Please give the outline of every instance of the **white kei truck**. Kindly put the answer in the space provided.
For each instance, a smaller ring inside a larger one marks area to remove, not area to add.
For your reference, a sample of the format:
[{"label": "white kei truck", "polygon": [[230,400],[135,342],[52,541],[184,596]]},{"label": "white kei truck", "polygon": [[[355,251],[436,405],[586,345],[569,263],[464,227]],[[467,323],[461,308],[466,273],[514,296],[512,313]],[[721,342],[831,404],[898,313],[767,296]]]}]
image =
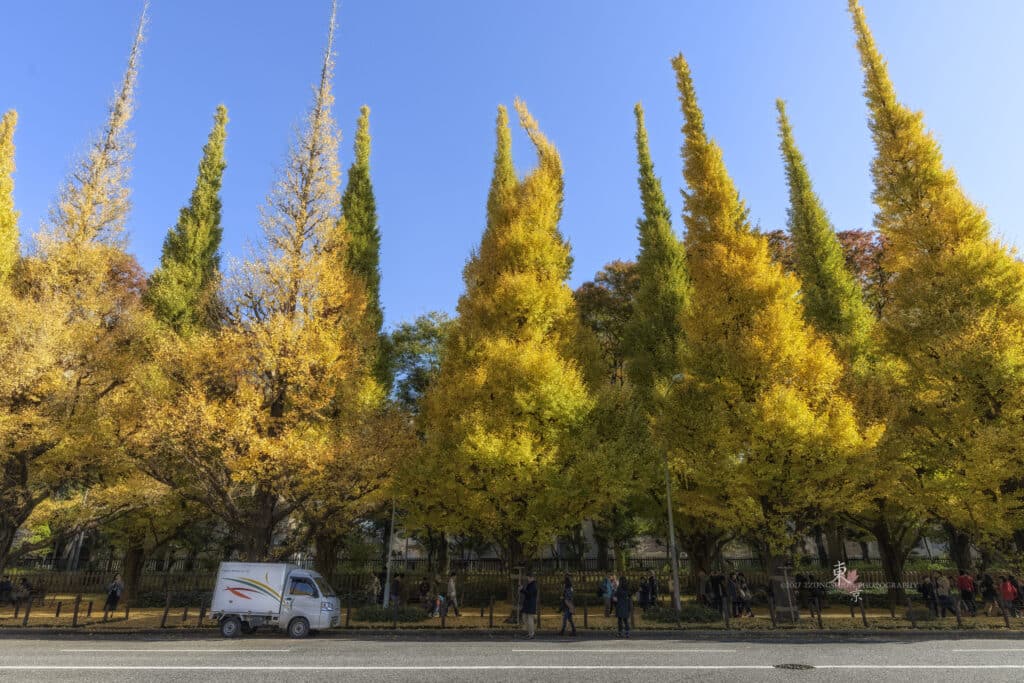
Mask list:
[{"label": "white kei truck", "polygon": [[319,573],[289,564],[273,563],[221,562],[219,568],[211,604],[211,616],[219,622],[221,635],[227,638],[233,638],[265,626],[287,632],[291,638],[302,638],[318,630],[338,626],[340,622],[340,601],[333,589]]}]

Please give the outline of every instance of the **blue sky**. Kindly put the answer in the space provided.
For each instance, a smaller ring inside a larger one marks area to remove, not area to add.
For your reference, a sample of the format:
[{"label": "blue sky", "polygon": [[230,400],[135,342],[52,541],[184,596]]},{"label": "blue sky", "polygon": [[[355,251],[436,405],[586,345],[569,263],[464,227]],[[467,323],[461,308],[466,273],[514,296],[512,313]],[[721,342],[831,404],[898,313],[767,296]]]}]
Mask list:
[{"label": "blue sky", "polygon": [[[795,131],[821,195],[839,229],[871,225],[869,166],[871,155],[858,63],[844,0],[722,1],[519,0],[504,3],[458,0],[376,2],[343,0],[340,10],[335,114],[344,131],[342,162],[347,169],[358,107],[372,107],[373,171],[382,231],[382,296],[389,325],[433,309],[452,311],[462,290],[461,268],[481,234],[492,153],[495,107],[521,95],[561,152],[567,176],[563,232],[573,244],[573,286],[591,277],[606,261],[634,256],[639,202],[635,179],[632,105],[641,100],[646,108],[652,153],[680,229],[680,117],[669,58],[681,50],[691,63],[708,128],[719,144],[755,221],[767,229],[785,225],[786,194],[775,129],[774,98],[787,98]],[[218,102],[229,107],[228,167],[223,190],[226,257],[245,256],[245,243],[259,236],[258,211],[310,99],[325,37],[330,0],[154,0],[132,126],[137,144],[132,184],[134,207],[129,223],[131,249],[148,271],[157,263],[164,235],[191,191],[199,155]],[[902,99],[925,114],[970,195],[986,207],[999,235],[1024,246],[1024,218],[1017,206],[1024,179],[1023,3],[1007,1],[864,0],[867,15]],[[0,110],[18,109],[16,197],[23,235],[35,233],[72,161],[103,124],[106,107],[123,70],[141,0],[6,2],[1,50]],[[516,133],[517,164],[524,172],[534,162],[525,138]]]}]

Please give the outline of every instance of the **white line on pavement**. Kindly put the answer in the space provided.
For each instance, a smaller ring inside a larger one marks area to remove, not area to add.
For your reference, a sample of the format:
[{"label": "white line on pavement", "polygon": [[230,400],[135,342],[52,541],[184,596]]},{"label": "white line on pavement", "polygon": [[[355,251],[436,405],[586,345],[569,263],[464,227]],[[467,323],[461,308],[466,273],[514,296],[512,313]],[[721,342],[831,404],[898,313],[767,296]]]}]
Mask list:
[{"label": "white line on pavement", "polygon": [[960,653],[969,652],[1024,652],[1024,648],[992,648],[988,649],[982,648],[975,648],[973,649],[953,649],[952,652],[962,652]]},{"label": "white line on pavement", "polygon": [[620,653],[624,654],[633,653],[735,653],[736,649],[594,649],[582,648],[576,649],[568,648],[564,649],[542,648],[536,648],[532,649],[513,649],[512,652],[521,653],[571,653],[575,654],[598,653]]},{"label": "white line on pavement", "polygon": [[[465,671],[552,670],[556,671],[575,670],[719,670],[759,670],[774,669],[774,665],[527,665],[523,666],[509,665],[404,666],[198,666],[194,665],[178,666],[143,665],[138,666],[126,665],[0,665],[0,671],[196,671]],[[921,665],[815,664],[815,669],[916,670],[1015,670],[1024,669],[1024,665]]]},{"label": "white line on pavement", "polygon": [[144,653],[202,653],[206,652],[215,653],[272,653],[289,652],[291,649],[217,649],[213,648],[197,649],[149,649],[127,648],[121,649],[105,648],[83,649],[63,649],[59,652],[66,653],[101,653],[105,652],[116,653],[129,653],[133,652]]}]

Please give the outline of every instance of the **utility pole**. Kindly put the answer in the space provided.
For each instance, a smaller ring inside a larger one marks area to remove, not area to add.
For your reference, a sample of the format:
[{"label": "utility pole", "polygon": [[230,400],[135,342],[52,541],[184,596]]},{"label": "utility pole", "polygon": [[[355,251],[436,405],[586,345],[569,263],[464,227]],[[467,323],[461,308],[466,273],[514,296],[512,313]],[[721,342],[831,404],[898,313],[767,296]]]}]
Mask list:
[{"label": "utility pole", "polygon": [[383,592],[383,600],[382,607],[387,608],[389,603],[391,588],[392,550],[395,522],[395,503],[393,498],[392,505],[391,518],[388,535],[386,551],[387,552],[386,565],[386,573],[385,584]]}]

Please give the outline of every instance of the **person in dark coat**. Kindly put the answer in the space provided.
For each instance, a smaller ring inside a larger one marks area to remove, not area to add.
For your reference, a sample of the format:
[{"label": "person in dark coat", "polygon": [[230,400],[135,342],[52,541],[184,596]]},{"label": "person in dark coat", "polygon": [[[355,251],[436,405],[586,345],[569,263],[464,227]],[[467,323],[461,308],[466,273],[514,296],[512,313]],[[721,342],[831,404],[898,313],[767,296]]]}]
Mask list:
[{"label": "person in dark coat", "polygon": [[654,606],[658,604],[659,594],[659,584],[654,570],[651,570],[648,578],[649,594],[649,605]]},{"label": "person in dark coat", "polygon": [[564,577],[562,599],[561,597],[562,625],[560,635],[565,635],[566,624],[571,625],[571,636],[577,636],[574,620],[574,591],[570,575],[567,572]]},{"label": "person in dark coat", "polygon": [[618,633],[618,637],[622,637],[629,638],[630,624],[630,618],[632,611],[632,597],[628,583],[625,576],[620,576],[618,586],[615,596],[615,610],[617,619]]},{"label": "person in dark coat", "polygon": [[523,616],[528,639],[533,639],[535,635],[536,619],[538,608],[538,589],[535,578],[531,572],[526,575],[526,584],[520,589],[521,597],[521,608],[520,612]]},{"label": "person in dark coat", "polygon": [[646,577],[640,579],[640,584],[638,598],[638,604],[641,609],[646,609],[650,603],[650,590],[648,581]]}]

